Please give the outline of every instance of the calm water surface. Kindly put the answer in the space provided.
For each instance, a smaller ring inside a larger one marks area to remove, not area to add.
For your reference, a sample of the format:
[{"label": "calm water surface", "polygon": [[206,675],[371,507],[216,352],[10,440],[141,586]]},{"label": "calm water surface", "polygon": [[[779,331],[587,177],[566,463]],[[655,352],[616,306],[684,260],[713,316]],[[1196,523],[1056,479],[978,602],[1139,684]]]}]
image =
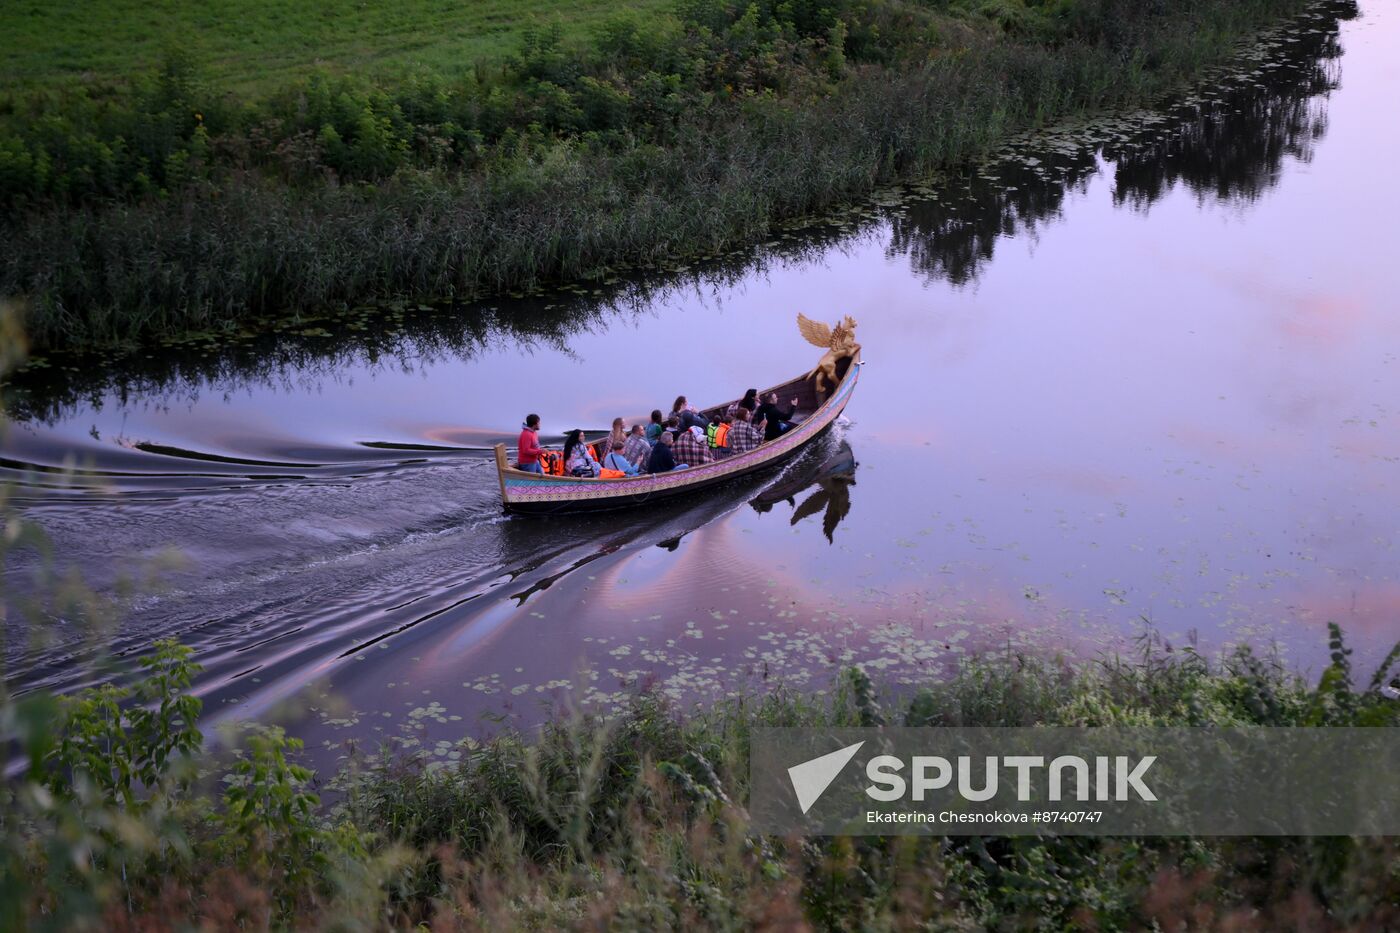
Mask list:
[{"label": "calm water surface", "polygon": [[[1052,134],[965,178],[890,193],[820,228],[783,235],[755,253],[648,282],[476,308],[414,312],[219,350],[168,353],[26,381],[10,394],[21,421],[4,440],[4,470],[64,561],[104,588],[167,547],[185,555],[158,591],[132,601],[117,649],[137,653],[157,637],[176,636],[198,649],[206,708],[215,719],[269,715],[281,702],[313,700],[323,720],[303,727],[314,743],[409,732],[430,745],[459,735],[484,712],[529,718],[561,690],[607,702],[643,685],[688,698],[779,680],[817,689],[840,663],[858,657],[896,681],[976,652],[1019,646],[1085,655],[1128,647],[1145,629],[1210,650],[1248,640],[1313,673],[1325,662],[1325,622],[1342,623],[1364,668],[1400,637],[1400,262],[1400,189],[1387,178],[1400,143],[1400,8],[1378,2],[1327,8],[1267,43],[1239,73],[1166,108]],[[678,392],[704,404],[805,371],[819,354],[796,335],[795,312],[826,320],[854,314],[869,365],[843,423],[816,451],[781,474],[641,513],[572,520],[504,519],[488,446],[514,436],[525,411],[541,412],[547,435],[665,408]],[[69,620],[43,646],[12,630],[6,664],[25,684],[69,688],[83,681],[81,627]],[[97,487],[67,488],[40,468],[81,463]],[[29,588],[32,558],[10,566],[6,586]]]}]

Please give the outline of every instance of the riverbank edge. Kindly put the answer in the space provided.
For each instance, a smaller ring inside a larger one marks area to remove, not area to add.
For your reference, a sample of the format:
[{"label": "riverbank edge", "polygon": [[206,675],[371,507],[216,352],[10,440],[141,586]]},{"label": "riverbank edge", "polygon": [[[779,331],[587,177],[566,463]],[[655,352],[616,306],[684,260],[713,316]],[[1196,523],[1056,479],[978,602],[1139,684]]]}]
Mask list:
[{"label": "riverbank edge", "polygon": [[540,157],[476,176],[404,171],[382,184],[296,190],[252,175],[233,178],[212,196],[194,194],[130,204],[51,209],[0,222],[10,248],[0,262],[0,292],[23,296],[29,338],[37,351],[131,348],[174,337],[238,338],[267,330],[269,322],[300,321],[324,309],[384,300],[465,301],[615,279],[621,272],[661,271],[730,254],[766,240],[776,227],[820,216],[886,187],[973,164],[1014,136],[1071,117],[1114,112],[1152,102],[1232,58],[1260,31],[1312,6],[1307,0],[1207,0],[1194,23],[1165,22],[1133,49],[1047,48],[1001,41],[897,71],[869,66],[855,72],[830,96],[795,109],[776,101],[753,101],[720,133],[682,132],[670,148],[615,154],[590,154],[564,140]]}]

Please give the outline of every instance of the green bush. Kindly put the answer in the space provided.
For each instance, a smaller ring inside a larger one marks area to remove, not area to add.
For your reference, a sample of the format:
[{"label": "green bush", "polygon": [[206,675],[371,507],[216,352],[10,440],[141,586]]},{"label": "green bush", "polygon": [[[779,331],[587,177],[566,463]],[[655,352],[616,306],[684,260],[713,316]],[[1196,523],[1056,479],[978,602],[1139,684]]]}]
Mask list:
[{"label": "green bush", "polygon": [[200,749],[203,737],[195,725],[203,703],[187,692],[200,666],[190,661],[191,650],[171,640],[156,641],[153,654],[140,661],[147,675],[130,688],[106,685],[60,701],[56,744],[38,772],[46,787],[58,797],[71,796],[75,789],[90,785],[106,804],[139,811],[155,798],[188,786],[192,759]]}]

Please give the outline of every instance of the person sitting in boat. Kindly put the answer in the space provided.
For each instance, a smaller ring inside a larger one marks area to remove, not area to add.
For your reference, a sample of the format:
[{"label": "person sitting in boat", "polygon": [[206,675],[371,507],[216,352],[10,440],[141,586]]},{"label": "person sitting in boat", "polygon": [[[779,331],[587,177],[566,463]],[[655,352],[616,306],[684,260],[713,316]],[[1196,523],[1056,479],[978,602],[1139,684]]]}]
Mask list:
[{"label": "person sitting in boat", "polygon": [[597,477],[601,471],[601,467],[588,444],[583,442],[581,429],[572,429],[566,437],[563,453],[566,473],[571,476],[588,476]]},{"label": "person sitting in boat", "polygon": [[665,422],[662,412],[658,409],[651,413],[651,422],[646,426],[645,433],[646,439],[649,445],[654,447],[659,440],[661,435],[665,430]]},{"label": "person sitting in boat", "polygon": [[749,388],[741,399],[729,405],[726,411],[726,415],[732,418],[736,416],[737,410],[741,407],[745,408],[752,415],[758,407],[758,399],[757,401],[758,390],[754,388]]},{"label": "person sitting in boat", "polygon": [[704,428],[692,427],[675,436],[673,447],[673,454],[677,461],[685,463],[691,466],[696,466],[711,462],[713,459]]},{"label": "person sitting in boat", "polygon": [[517,468],[526,472],[543,473],[540,458],[542,449],[538,441],[538,433],[540,425],[540,415],[533,413],[529,413],[524,421],[518,441],[518,455]]},{"label": "person sitting in boat", "polygon": [[673,470],[688,468],[688,463],[677,463],[673,453],[674,435],[668,431],[662,434],[653,450],[648,463],[647,472],[654,474],[669,472]]},{"label": "person sitting in boat", "polygon": [[728,443],[728,435],[733,419],[730,415],[713,414],[710,419],[710,423],[705,432],[710,453],[712,460],[719,460],[728,457],[731,453]]},{"label": "person sitting in boat", "polygon": [[698,427],[703,431],[708,424],[707,420],[697,412],[688,402],[684,395],[677,397],[673,405],[671,417],[676,419],[682,431],[686,430],[692,427]]},{"label": "person sitting in boat", "polygon": [[785,410],[779,407],[777,392],[770,392],[758,410],[759,420],[767,420],[764,436],[765,441],[772,441],[792,428],[791,420],[799,402],[798,398],[793,397],[790,402],[790,406]]},{"label": "person sitting in boat", "polygon": [[[652,444],[646,439],[644,426],[640,424],[633,425],[624,445],[623,454],[630,462],[640,470],[645,467],[652,450]],[[653,413],[659,417],[659,412]]]},{"label": "person sitting in boat", "polygon": [[728,442],[731,457],[757,448],[765,440],[762,430],[754,426],[751,421],[751,415],[748,409],[741,407],[736,413],[733,422],[729,425]]},{"label": "person sitting in boat", "polygon": [[609,435],[600,442],[597,448],[597,454],[600,460],[606,457],[613,448],[613,444],[619,442],[625,443],[627,437],[625,423],[623,418],[619,417],[613,420]]},{"label": "person sitting in boat", "polygon": [[629,476],[636,475],[640,472],[638,466],[630,461],[625,454],[625,441],[612,441],[612,448],[602,462],[602,467],[607,470],[614,470]]}]

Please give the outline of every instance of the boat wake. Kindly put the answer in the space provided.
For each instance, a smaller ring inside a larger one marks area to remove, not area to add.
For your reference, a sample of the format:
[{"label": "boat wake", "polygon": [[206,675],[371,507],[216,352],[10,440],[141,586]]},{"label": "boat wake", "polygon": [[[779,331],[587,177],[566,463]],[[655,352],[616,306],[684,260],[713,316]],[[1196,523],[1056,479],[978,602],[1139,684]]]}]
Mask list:
[{"label": "boat wake", "polygon": [[[502,515],[492,462],[474,453],[441,453],[416,461],[350,462],[328,458],[296,479],[256,474],[214,486],[189,484],[191,475],[152,470],[116,478],[117,489],[77,484],[56,495],[43,487],[25,486],[29,515],[43,526],[62,562],[110,600],[116,621],[104,626],[92,619],[55,617],[34,628],[11,618],[7,667],[21,673],[13,688],[70,691],[113,676],[126,659],[144,654],[156,639],[175,638],[192,647],[205,670],[196,687],[212,718],[255,716],[368,650],[387,651],[416,630],[442,625],[472,628],[471,616],[498,627],[500,616],[578,574],[595,574],[650,549],[675,552],[682,541],[752,503],[757,509],[813,482],[828,461],[844,449],[844,419],[802,455],[767,475],[742,480],[674,502],[624,513],[543,519]],[[24,591],[42,570],[37,555],[22,553],[7,571],[7,585]],[[156,582],[130,597],[119,596],[133,579],[153,577]],[[161,479],[160,496],[146,484]]]}]

